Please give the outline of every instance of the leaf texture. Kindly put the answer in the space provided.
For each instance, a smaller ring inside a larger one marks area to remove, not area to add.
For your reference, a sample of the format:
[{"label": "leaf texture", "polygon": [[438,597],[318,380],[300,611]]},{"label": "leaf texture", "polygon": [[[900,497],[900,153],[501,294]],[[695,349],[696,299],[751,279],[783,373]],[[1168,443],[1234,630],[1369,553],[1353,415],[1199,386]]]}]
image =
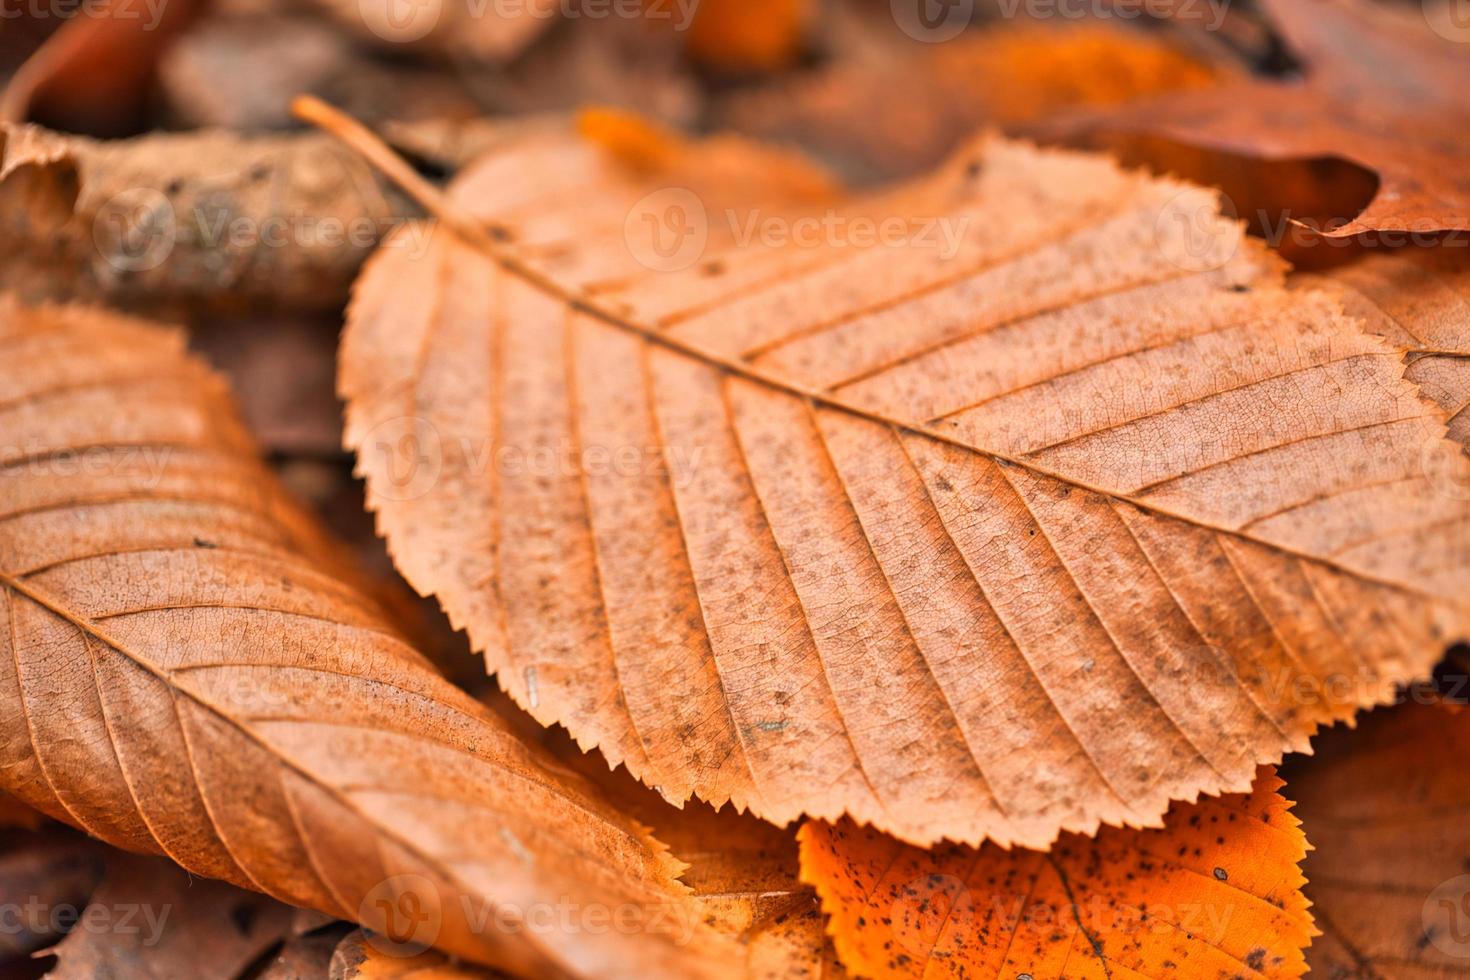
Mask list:
[{"label": "leaf texture", "polygon": [[[1209,192],[1123,172],[1103,159],[982,140],[927,180],[825,211],[781,163],[728,139],[633,157],[565,133],[489,154],[451,187],[452,207],[487,224],[498,245],[440,231],[421,260],[385,246],[359,280],[342,349],[340,387],[371,506],[406,579],[439,599],[516,700],[544,723],[559,722],[672,799],[731,800],[774,822],[849,814],[912,843],[995,840],[1044,848],[1062,829],[1091,833],[1100,823],[1156,825],[1172,799],[1248,788],[1257,765],[1304,746],[1316,726],[1388,697],[1396,681],[1426,673],[1450,637],[1464,635],[1470,510],[1422,472],[1423,451],[1443,443],[1444,417],[1403,379],[1402,351],[1365,333],[1326,296],[1286,291],[1275,263],[1218,215]],[[740,240],[750,222],[815,217],[837,223],[899,217],[912,234],[901,242]],[[925,245],[919,234],[944,219],[957,234],[953,252]],[[745,175],[744,198],[701,173]]]},{"label": "leaf texture", "polygon": [[102,301],[141,312],[214,312],[253,309],[335,312],[346,297],[350,282],[382,232],[418,212],[395,189],[324,135],[309,133],[246,136],[217,130],[185,133],[157,133],[126,140],[97,140],[51,132],[38,126],[0,124],[0,207],[5,208],[0,240],[7,260],[0,267],[0,287],[29,300]]},{"label": "leaf texture", "polygon": [[599,787],[620,812],[649,827],[659,841],[668,845],[672,856],[687,866],[681,880],[690,887],[704,924],[737,940],[745,951],[747,976],[755,980],[842,980],[846,975],[826,934],[822,913],[814,890],[799,879],[799,863],[794,829],[777,827],[754,816],[694,803],[677,809],[622,769],[610,770],[599,755],[582,752],[560,727],[542,728],[500,692],[487,692],[486,702],[530,741],[543,745],[558,759]]},{"label": "leaf texture", "polygon": [[[579,779],[434,673],[354,580],[335,550],[258,464],[221,382],[186,354],[179,334],[77,307],[28,309],[7,300],[0,310],[0,502],[0,786],[30,805],[128,850],[166,855],[189,871],[536,976],[641,974],[687,976],[738,969],[738,956],[701,930],[666,850]],[[531,920],[535,908],[560,902],[634,916],[644,929],[600,932]]]},{"label": "leaf texture", "polygon": [[1068,834],[1048,854],[987,844],[978,849],[945,844],[928,852],[851,823],[807,822],[800,832],[803,878],[818,887],[841,959],[855,975],[874,978],[982,977],[1091,978],[1186,976],[1198,980],[1301,977],[1307,970],[1303,950],[1315,933],[1298,865],[1309,850],[1298,821],[1278,792],[1283,782],[1265,769],[1252,792],[1173,806],[1161,830],[1103,829],[1094,840]]},{"label": "leaf texture", "polygon": [[1470,448],[1470,249],[1446,247],[1385,250],[1366,253],[1351,263],[1322,274],[1295,277],[1299,283],[1312,288],[1338,288],[1346,309],[1376,332],[1408,350],[1409,364],[1405,375],[1447,413],[1450,438]]},{"label": "leaf texture", "polygon": [[1337,729],[1320,737],[1315,758],[1298,760],[1292,771],[1292,792],[1301,802],[1296,809],[1315,845],[1304,866],[1309,882],[1306,892],[1323,935],[1308,953],[1314,975],[1372,980],[1414,980],[1463,975],[1470,946],[1470,823],[1464,818],[1470,806],[1470,778],[1463,763],[1470,748],[1470,717],[1464,705],[1464,672],[1455,672],[1457,704],[1427,702],[1424,698],[1366,716],[1357,730]]}]

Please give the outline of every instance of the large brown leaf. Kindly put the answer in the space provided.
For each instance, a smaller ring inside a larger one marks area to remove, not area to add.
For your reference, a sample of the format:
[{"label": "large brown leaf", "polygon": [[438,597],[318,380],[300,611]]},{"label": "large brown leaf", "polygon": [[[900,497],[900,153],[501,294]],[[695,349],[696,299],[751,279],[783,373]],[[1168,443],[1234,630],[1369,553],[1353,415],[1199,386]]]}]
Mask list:
[{"label": "large brown leaf", "polygon": [[1263,769],[1252,792],[1173,806],[1161,830],[1103,829],[1095,839],[1068,835],[1047,854],[986,844],[979,848],[944,845],[927,852],[850,823],[807,822],[800,831],[803,878],[818,888],[841,959],[856,976],[890,978],[1044,977],[1049,978],[1184,977],[1206,980],[1301,977],[1306,967],[1303,951],[1316,932],[1301,890],[1305,880],[1299,866],[1309,848],[1275,773]]},{"label": "large brown leaf", "polygon": [[[534,975],[698,975],[739,970],[739,956],[707,935],[665,849],[581,780],[437,675],[354,583],[353,573],[257,463],[220,381],[183,353],[181,335],[75,307],[29,310],[7,300],[0,310],[0,428],[6,446],[0,464],[0,785],[30,805],[128,850],[167,855],[191,872],[267,892],[279,899]],[[580,914],[621,915],[622,929],[595,928]],[[538,911],[566,907],[571,919]]]},{"label": "large brown leaf", "polygon": [[[1396,681],[1426,673],[1450,637],[1464,635],[1470,506],[1441,494],[1424,461],[1457,474],[1468,464],[1443,438],[1444,417],[1403,379],[1402,351],[1365,333],[1324,295],[1286,291],[1273,260],[1217,215],[1209,192],[1122,172],[1105,160],[983,140],[928,180],[817,215],[818,243],[736,242],[750,218],[788,222],[801,210],[802,174],[728,138],[693,147],[620,138],[616,156],[567,132],[491,154],[454,184],[444,221],[484,220],[492,233],[442,227],[422,260],[386,248],[365,271],[350,311],[340,370],[351,444],[398,566],[419,590],[437,595],[514,697],[542,722],[559,722],[671,798],[730,799],[772,821],[848,813],[910,842],[997,840],[1044,847],[1063,829],[1090,832],[1101,822],[1156,825],[1172,799],[1248,788],[1257,764],[1304,747],[1316,726],[1388,697]],[[900,215],[904,240],[865,246],[845,230]],[[923,233],[926,218],[951,222],[953,255]],[[764,184],[777,185],[760,210],[740,209]]]},{"label": "large brown leaf", "polygon": [[1455,0],[1427,0],[1413,4],[1376,3],[1371,0],[1262,0],[1271,18],[1304,63],[1305,80],[1278,83],[1254,81],[1145,101],[1056,125],[1050,132],[1144,131],[1228,152],[1272,158],[1335,157],[1350,160],[1379,176],[1379,191],[1359,214],[1341,216],[1323,229],[1329,237],[1344,237],[1371,230],[1426,232],[1441,229],[1470,229],[1470,113],[1463,96],[1470,74],[1465,44],[1470,35]]},{"label": "large brown leaf", "polygon": [[1308,953],[1314,976],[1360,980],[1417,980],[1464,975],[1470,947],[1470,777],[1464,762],[1470,749],[1470,715],[1465,706],[1465,673],[1460,669],[1448,689],[1459,703],[1438,703],[1423,689],[1413,702],[1367,716],[1357,731],[1338,729],[1319,738],[1316,758],[1298,760],[1292,771],[1292,791],[1314,849],[1305,862],[1307,894],[1323,934]]}]

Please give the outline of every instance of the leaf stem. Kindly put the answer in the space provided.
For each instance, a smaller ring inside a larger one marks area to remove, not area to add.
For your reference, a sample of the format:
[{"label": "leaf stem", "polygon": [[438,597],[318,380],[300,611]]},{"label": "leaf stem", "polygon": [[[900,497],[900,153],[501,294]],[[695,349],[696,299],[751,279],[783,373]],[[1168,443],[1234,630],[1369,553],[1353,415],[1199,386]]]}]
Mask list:
[{"label": "leaf stem", "polygon": [[377,135],[357,120],[333,106],[313,96],[301,95],[292,100],[291,109],[293,116],[317,127],[337,139],[379,170],[422,206],[429,214],[469,241],[486,247],[494,253],[493,241],[484,228],[460,215],[443,191],[421,175]]}]

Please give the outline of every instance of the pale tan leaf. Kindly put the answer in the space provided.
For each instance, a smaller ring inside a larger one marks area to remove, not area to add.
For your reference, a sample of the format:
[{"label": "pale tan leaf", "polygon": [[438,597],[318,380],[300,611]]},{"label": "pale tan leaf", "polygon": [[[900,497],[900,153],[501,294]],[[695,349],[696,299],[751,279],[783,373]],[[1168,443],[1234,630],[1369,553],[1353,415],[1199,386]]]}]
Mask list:
[{"label": "pale tan leaf", "polygon": [[[1451,240],[1445,247],[1388,249],[1366,252],[1351,263],[1321,274],[1294,277],[1302,286],[1337,288],[1347,310],[1362,319],[1371,329],[1408,350],[1409,363],[1406,376],[1444,410],[1449,419],[1449,436],[1470,447],[1470,249]],[[1462,489],[1470,496],[1470,485]]]},{"label": "pale tan leaf", "polygon": [[[740,959],[699,925],[667,851],[580,780],[438,675],[401,637],[327,540],[257,462],[221,382],[184,352],[180,334],[78,307],[27,309],[7,299],[0,308],[0,502],[0,785],[26,803],[128,850],[166,855],[194,874],[221,879],[419,942],[539,976],[635,974],[688,976],[737,971]],[[563,901],[581,909],[628,910],[638,929],[595,933],[532,917],[536,909]]]},{"label": "pale tan leaf", "polygon": [[[491,153],[454,183],[444,221],[483,220],[491,234],[442,228],[422,258],[385,248],[359,281],[342,352],[340,390],[348,402],[348,436],[399,569],[423,593],[435,593],[518,702],[675,799],[731,800],[772,821],[847,814],[918,845],[944,838],[1047,846],[1061,830],[1092,832],[1100,822],[1156,826],[1171,800],[1248,788],[1257,765],[1304,746],[1317,726],[1389,697],[1396,682],[1426,673],[1450,638],[1465,635],[1470,509],[1424,471],[1423,457],[1444,443],[1445,417],[1403,378],[1402,350],[1366,333],[1325,295],[1285,290],[1277,263],[1219,214],[1209,192],[1121,171],[1104,159],[981,140],[927,180],[827,210],[794,192],[790,169],[734,140],[613,154],[568,132]],[[897,216],[902,240],[858,241],[850,228]],[[760,231],[796,228],[799,216],[815,220],[815,242]],[[744,198],[703,173],[745,174]]]}]

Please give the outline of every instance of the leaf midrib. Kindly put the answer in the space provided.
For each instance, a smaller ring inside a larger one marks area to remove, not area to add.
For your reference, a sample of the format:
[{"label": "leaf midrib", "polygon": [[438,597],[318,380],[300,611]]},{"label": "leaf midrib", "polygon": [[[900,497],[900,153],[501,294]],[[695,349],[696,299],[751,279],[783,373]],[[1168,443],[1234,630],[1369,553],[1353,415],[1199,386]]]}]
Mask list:
[{"label": "leaf midrib", "polygon": [[757,370],[743,361],[700,347],[599,305],[592,296],[576,295],[554,279],[529,266],[511,249],[499,245],[487,235],[468,234],[461,221],[443,223],[467,245],[483,253],[506,271],[575,311],[668,350],[746,380],[864,420],[955,447],[1118,502],[1211,532],[1243,540],[1280,554],[1326,567],[1358,580],[1470,611],[1470,598],[1457,600],[1342,564],[1334,560],[1136,498],[1129,495],[1095,485],[1020,457],[970,443],[846,400]]},{"label": "leaf midrib", "polygon": [[[353,800],[319,777],[310,769],[262,738],[247,725],[198,692],[178,683],[170,672],[109,635],[89,619],[74,614],[59,600],[16,579],[11,573],[0,570],[0,586],[26,598],[67,622],[75,628],[123,656],[153,676],[169,690],[183,695],[233,728],[285,767],[326,794],[377,832],[460,886],[465,894],[480,894],[447,865],[430,855],[411,840],[366,814]],[[552,963],[558,962],[556,951],[533,934],[529,941]],[[53,786],[53,793],[64,808],[71,812]],[[17,656],[19,652],[18,640],[12,639]],[[39,757],[39,746],[33,749]],[[242,867],[248,877],[251,873]]]}]

